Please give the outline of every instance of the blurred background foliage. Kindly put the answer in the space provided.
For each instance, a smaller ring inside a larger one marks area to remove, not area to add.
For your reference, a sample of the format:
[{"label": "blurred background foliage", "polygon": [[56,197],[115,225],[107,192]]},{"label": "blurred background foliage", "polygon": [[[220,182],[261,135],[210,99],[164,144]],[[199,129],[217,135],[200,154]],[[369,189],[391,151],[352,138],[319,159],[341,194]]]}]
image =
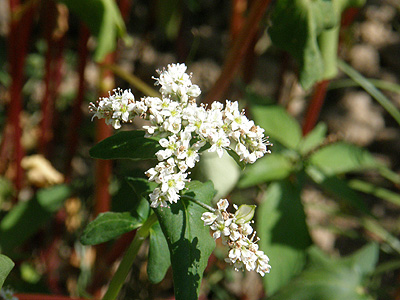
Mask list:
[{"label": "blurred background foliage", "polygon": [[[258,205],[256,222],[259,245],[271,258],[272,271],[262,279],[251,273],[236,273],[224,263],[225,248],[219,244],[210,259],[203,278],[200,299],[305,299],[309,300],[360,299],[400,299],[400,172],[400,84],[400,6],[397,0],[276,0],[237,0],[223,1],[201,0],[8,0],[0,3],[0,284],[13,289],[21,299],[45,299],[32,293],[99,298],[117,263],[136,231],[131,231],[114,240],[95,246],[83,246],[80,241],[84,227],[100,213],[110,211],[123,213],[134,210],[141,202],[132,190],[126,177],[142,178],[149,162],[92,160],[88,149],[114,132],[102,122],[92,122],[87,108],[89,102],[105,95],[115,87],[131,88],[137,98],[146,95],[158,95],[151,79],[156,69],[175,62],[185,62],[193,74],[193,82],[201,86],[203,103],[226,99],[239,100],[246,113],[265,129],[273,144],[272,153],[242,171],[227,154],[220,161],[205,153],[192,176],[203,181],[211,179],[220,197],[226,197],[233,202]],[[172,275],[170,269],[161,283],[152,285],[146,277],[147,251],[140,252],[120,299],[173,299]],[[142,124],[138,121],[122,129],[139,129]],[[133,216],[122,214],[130,222],[139,222]]]}]

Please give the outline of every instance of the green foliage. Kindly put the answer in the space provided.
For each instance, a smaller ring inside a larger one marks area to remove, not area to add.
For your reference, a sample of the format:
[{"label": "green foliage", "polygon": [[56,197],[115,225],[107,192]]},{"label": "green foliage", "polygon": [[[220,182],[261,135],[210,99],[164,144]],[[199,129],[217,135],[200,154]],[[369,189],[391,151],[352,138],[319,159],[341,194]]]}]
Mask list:
[{"label": "green foliage", "polygon": [[314,165],[318,167],[327,174],[340,174],[368,169],[376,169],[379,165],[375,158],[367,151],[354,145],[342,142],[338,142],[327,146],[320,149],[310,157],[310,162]]},{"label": "green foliage", "polygon": [[3,285],[6,278],[11,270],[13,269],[14,265],[14,264],[11,259],[6,256],[2,254],[0,254],[0,289],[1,289]]},{"label": "green foliage", "polygon": [[54,187],[39,190],[33,198],[26,202],[20,202],[3,218],[0,224],[0,245],[2,252],[12,257],[16,252],[14,248],[24,243],[27,239],[31,237],[48,222],[49,222],[54,213],[60,209],[65,199],[69,196],[70,192],[69,187],[63,185],[53,186]]},{"label": "green foliage", "polygon": [[342,11],[349,6],[361,6],[366,1],[360,0],[318,0],[314,1],[306,0],[282,0],[276,2],[272,15],[272,25],[269,30],[270,36],[273,43],[278,47],[288,52],[296,59],[299,64],[300,68],[299,80],[304,89],[308,89],[316,82],[326,79],[331,78],[336,75],[336,69],[337,49],[340,19]]},{"label": "green foliage", "polygon": [[156,139],[144,138],[145,132],[143,131],[121,131],[107,138],[100,142],[90,149],[90,154],[93,158],[104,159],[130,159],[135,160],[154,159],[157,151],[161,149],[161,147]]},{"label": "green foliage", "polygon": [[121,213],[111,212],[100,213],[97,218],[86,227],[81,238],[81,243],[85,245],[94,245],[102,243],[116,238],[125,233],[133,230],[143,225],[144,222],[147,218],[144,219],[139,216],[134,216],[128,212]]},{"label": "green foliage", "polygon": [[178,300],[194,300],[198,299],[199,290],[204,270],[207,265],[208,259],[215,247],[215,243],[209,232],[208,228],[204,226],[201,217],[205,209],[187,199],[186,196],[194,198],[199,201],[209,205],[215,193],[212,183],[208,182],[203,184],[199,182],[193,181],[186,185],[188,189],[181,198],[179,202],[171,205],[170,209],[158,208],[155,210],[163,232],[167,240],[170,252],[174,283],[175,297]]},{"label": "green foliage", "polygon": [[115,50],[117,41],[117,37],[124,37],[125,33],[125,25],[116,2],[112,0],[87,0],[83,1],[77,0],[58,0],[66,5],[71,12],[76,15],[87,25],[91,32],[97,39],[97,43],[96,50],[94,54],[94,58],[97,62],[102,61],[107,54]]},{"label": "green foliage", "polygon": [[267,155],[257,161],[257,163],[248,166],[243,173],[239,182],[238,185],[239,188],[244,188],[270,181],[283,179],[290,175],[293,170],[293,166],[290,160],[287,156],[277,153],[275,154]]},{"label": "green foliage", "polygon": [[300,273],[306,262],[306,250],[312,243],[306,223],[305,216],[300,197],[301,186],[292,183],[286,180],[271,183],[266,192],[266,196],[258,210],[257,227],[257,231],[260,238],[260,246],[265,253],[267,253],[271,261],[271,273],[264,277],[264,283],[269,294],[273,294],[288,283],[292,277]]},{"label": "green foliage", "polygon": [[150,230],[150,237],[149,254],[148,259],[147,272],[150,282],[154,284],[161,282],[165,275],[168,269],[171,265],[170,255],[167,241],[162,231],[159,223],[157,221]]},{"label": "green foliage", "polygon": [[296,120],[289,116],[283,107],[278,106],[274,105],[264,106],[258,105],[252,107],[251,111],[254,117],[255,123],[262,127],[269,136],[274,140],[278,142],[288,148],[293,149],[297,147],[301,139],[301,130]]},{"label": "green foliage", "polygon": [[[400,112],[394,104],[381,92],[377,89],[371,81],[363,76],[353,68],[342,61],[339,61],[338,64],[339,68],[344,72],[357,83],[375,99],[397,122],[400,126]],[[399,92],[400,89],[397,85],[395,91]]]},{"label": "green foliage", "polygon": [[373,298],[367,294],[364,285],[366,277],[372,273],[378,260],[379,248],[376,244],[369,244],[352,255],[341,259],[336,259],[328,257],[316,247],[311,248],[309,252],[310,261],[303,272],[278,293],[269,299],[274,300],[308,300],[312,299],[337,300],[347,299],[362,300],[371,300]]}]

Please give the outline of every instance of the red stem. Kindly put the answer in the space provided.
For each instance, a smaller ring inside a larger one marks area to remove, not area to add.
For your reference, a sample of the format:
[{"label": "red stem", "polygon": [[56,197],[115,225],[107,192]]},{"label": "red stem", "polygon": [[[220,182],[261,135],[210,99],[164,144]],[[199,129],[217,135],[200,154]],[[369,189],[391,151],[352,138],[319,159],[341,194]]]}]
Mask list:
[{"label": "red stem", "polygon": [[58,92],[62,77],[63,53],[65,34],[61,37],[55,37],[53,33],[57,25],[57,20],[60,16],[58,12],[56,4],[53,0],[48,0],[46,6],[45,17],[47,21],[45,23],[45,36],[47,43],[47,47],[45,68],[46,72],[45,77],[45,93],[42,102],[41,110],[42,110],[41,135],[39,147],[40,152],[46,155],[50,153],[50,143],[53,137],[53,120],[55,120],[55,100],[58,96]]},{"label": "red stem", "polygon": [[327,80],[323,80],[316,84],[315,90],[311,100],[308,107],[305,118],[302,131],[303,131],[303,136],[307,135],[314,127],[317,121],[324,101],[329,83],[331,81]]},{"label": "red stem", "polygon": [[221,99],[224,95],[227,89],[231,83],[240,66],[241,63],[258,29],[258,26],[271,0],[255,0],[251,7],[247,18],[238,35],[238,36],[228,54],[220,75],[218,79],[204,100],[205,103],[211,103],[216,99]]},{"label": "red stem", "polygon": [[73,107],[71,124],[69,132],[68,145],[68,151],[66,159],[66,181],[70,183],[72,170],[71,163],[72,159],[76,151],[78,144],[78,139],[79,135],[77,134],[82,120],[82,112],[81,107],[84,99],[84,95],[86,90],[85,81],[85,72],[87,61],[88,54],[88,50],[87,43],[90,36],[90,32],[86,26],[82,24],[80,30],[80,34],[78,48],[79,61],[78,66],[78,71],[79,79],[77,95]]},{"label": "red stem", "polygon": [[[14,14],[20,3],[18,0],[10,0],[11,20],[10,25],[8,54],[10,65],[10,73],[12,80],[10,88],[10,103],[7,117],[9,125],[5,127],[10,128],[11,134],[6,134],[5,139],[9,139],[2,142],[5,149],[9,149],[7,145],[9,140],[13,139],[13,144],[12,149],[9,153],[14,156],[15,168],[15,176],[13,179],[17,193],[17,195],[22,186],[23,172],[21,165],[21,161],[24,155],[24,150],[21,144],[22,129],[20,123],[20,117],[23,105],[22,102],[22,94],[24,66],[33,19],[34,12],[36,7],[32,4],[26,10],[23,16],[18,19],[16,19]],[[10,156],[8,159],[13,160]]]}]

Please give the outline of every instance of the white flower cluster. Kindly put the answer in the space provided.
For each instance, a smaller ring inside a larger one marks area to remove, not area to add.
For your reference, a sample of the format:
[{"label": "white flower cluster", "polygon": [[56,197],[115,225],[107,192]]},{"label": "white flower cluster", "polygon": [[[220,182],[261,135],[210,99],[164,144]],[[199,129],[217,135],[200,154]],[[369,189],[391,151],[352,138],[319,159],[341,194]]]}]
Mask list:
[{"label": "white flower cluster", "polygon": [[222,243],[229,246],[230,249],[228,255],[225,261],[233,265],[236,271],[245,269],[249,271],[255,270],[257,272],[262,276],[270,272],[269,258],[263,251],[259,250],[257,245],[258,237],[254,242],[255,234],[251,225],[251,219],[253,218],[255,206],[243,205],[238,208],[234,205],[236,212],[233,214],[226,211],[230,203],[225,199],[221,199],[217,204],[217,209],[213,212],[207,212],[203,213],[202,218],[205,226],[208,225],[214,231],[213,235],[214,239],[222,238]]},{"label": "white flower cluster", "polygon": [[18,300],[18,298],[14,296],[14,292],[11,290],[7,288],[2,287],[4,288],[0,289],[0,299],[9,300]]},{"label": "white flower cluster", "polygon": [[185,182],[190,180],[188,176],[188,169],[193,168],[200,158],[199,152],[202,147],[209,146],[208,151],[215,152],[221,157],[225,148],[230,148],[236,152],[242,162],[253,163],[269,151],[267,147],[269,143],[264,135],[264,130],[249,120],[238,108],[238,102],[226,101],[225,107],[220,102],[214,102],[209,109],[203,105],[197,106],[195,100],[201,93],[200,88],[191,82],[191,76],[186,73],[187,67],[183,64],[171,64],[165,69],[158,71],[159,75],[156,79],[156,85],[160,85],[161,98],[155,97],[146,97],[136,102],[130,90],[124,91],[117,89],[107,98],[102,98],[95,104],[91,103],[90,109],[94,113],[93,117],[104,118],[107,124],[111,124],[116,128],[120,127],[121,122],[129,122],[138,115],[149,119],[150,125],[142,127],[146,130],[146,137],[157,136],[161,138],[159,142],[163,149],[155,153],[159,162],[154,168],[149,169],[146,173],[150,180],[160,184],[150,196],[152,207],[164,206],[178,201],[180,197],[179,193],[185,186]]}]

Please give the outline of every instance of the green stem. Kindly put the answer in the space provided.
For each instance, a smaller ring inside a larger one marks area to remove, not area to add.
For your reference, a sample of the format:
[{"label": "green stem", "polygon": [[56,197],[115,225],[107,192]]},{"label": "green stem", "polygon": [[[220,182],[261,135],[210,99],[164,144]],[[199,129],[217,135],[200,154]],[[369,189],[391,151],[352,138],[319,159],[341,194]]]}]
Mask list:
[{"label": "green stem", "polygon": [[368,79],[364,77],[358,72],[353,68],[347,64],[343,61],[339,60],[338,63],[338,67],[352,79],[356,82],[374,98],[397,122],[400,126],[400,112],[392,102],[373,85]]},{"label": "green stem", "polygon": [[200,206],[211,212],[215,212],[216,210],[210,206],[204,203],[203,203],[192,197],[187,195],[182,195],[182,197],[184,197]]},{"label": "green stem", "polygon": [[151,214],[141,228],[137,231],[134,239],[129,247],[126,252],[119,266],[110,283],[107,291],[101,300],[115,300],[130,270],[136,256],[143,242],[148,236],[150,232],[152,225],[156,223],[157,219],[156,214]]}]

